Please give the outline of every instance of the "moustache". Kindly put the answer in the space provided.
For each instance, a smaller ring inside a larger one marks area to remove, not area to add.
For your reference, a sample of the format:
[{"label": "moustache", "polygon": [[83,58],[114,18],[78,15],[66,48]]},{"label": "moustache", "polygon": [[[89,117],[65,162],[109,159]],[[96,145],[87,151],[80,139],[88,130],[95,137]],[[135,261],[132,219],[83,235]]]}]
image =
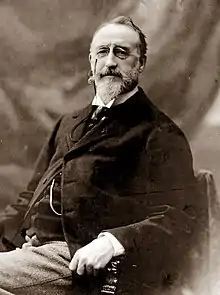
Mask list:
[{"label": "moustache", "polygon": [[102,78],[106,76],[113,76],[122,78],[122,74],[120,72],[113,70],[109,69],[105,71],[101,73],[100,72],[100,76],[99,74],[100,78]]}]

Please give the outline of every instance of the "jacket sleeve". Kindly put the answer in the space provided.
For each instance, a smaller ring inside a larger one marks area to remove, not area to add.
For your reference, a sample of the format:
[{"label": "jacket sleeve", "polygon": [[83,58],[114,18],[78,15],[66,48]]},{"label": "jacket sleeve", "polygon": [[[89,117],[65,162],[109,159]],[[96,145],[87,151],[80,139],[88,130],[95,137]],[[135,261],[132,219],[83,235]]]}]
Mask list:
[{"label": "jacket sleeve", "polygon": [[56,124],[51,134],[44,145],[40,153],[36,162],[34,172],[27,186],[26,191],[21,192],[15,202],[7,206],[4,211],[1,212],[0,217],[0,224],[1,232],[4,232],[4,230],[7,226],[7,224],[19,224],[19,221],[21,221],[27,209],[29,203],[32,198],[34,192],[41,178],[46,170],[55,151],[55,141],[56,135],[60,125],[62,118],[60,118]]},{"label": "jacket sleeve", "polygon": [[139,222],[120,227],[107,230],[115,236],[124,247],[126,251],[138,249],[147,245],[147,249],[153,250],[159,247],[160,251],[165,247],[170,248],[177,247],[182,248],[188,243],[192,236],[195,226],[195,204],[197,200],[197,195],[191,152],[188,143],[183,134],[177,127],[167,126],[165,129],[159,128],[153,131],[146,144],[144,154],[141,158],[142,163],[142,167],[147,167],[147,171],[141,175],[146,175],[146,182],[148,185],[148,191],[145,197],[150,205],[146,209],[146,219]]}]

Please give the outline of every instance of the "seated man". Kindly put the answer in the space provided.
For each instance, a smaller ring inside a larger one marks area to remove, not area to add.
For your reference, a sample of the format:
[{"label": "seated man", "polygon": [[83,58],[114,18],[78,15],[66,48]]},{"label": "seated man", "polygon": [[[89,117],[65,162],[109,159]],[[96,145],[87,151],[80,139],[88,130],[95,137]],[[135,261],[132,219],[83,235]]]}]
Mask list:
[{"label": "seated man", "polygon": [[[157,294],[183,281],[187,266],[183,258],[187,259],[192,244],[195,221],[193,212],[193,204],[196,194],[191,152],[187,141],[182,131],[164,113],[157,109],[138,85],[138,80],[145,67],[147,46],[144,34],[129,18],[121,16],[103,24],[96,30],[91,43],[89,57],[91,68],[90,83],[94,85],[95,96],[90,105],[79,112],[63,116],[58,122],[40,154],[34,174],[25,192],[20,194],[17,204],[10,207],[25,210],[21,227],[27,229],[26,242],[20,249],[0,254],[0,294],[71,294],[86,293],[89,284],[91,288],[99,288],[100,274],[113,257],[125,254],[123,275],[125,278],[122,294],[142,294],[138,287],[144,288],[144,294]],[[1,222],[5,222],[12,217],[9,213],[3,216]]]}]

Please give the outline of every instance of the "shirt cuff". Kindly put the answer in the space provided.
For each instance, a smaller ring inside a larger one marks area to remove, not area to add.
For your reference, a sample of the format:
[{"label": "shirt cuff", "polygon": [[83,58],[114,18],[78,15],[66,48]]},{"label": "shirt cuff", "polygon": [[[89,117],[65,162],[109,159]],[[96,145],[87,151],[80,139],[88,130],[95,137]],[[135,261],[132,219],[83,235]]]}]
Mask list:
[{"label": "shirt cuff", "polygon": [[111,233],[107,232],[103,232],[98,235],[98,238],[104,237],[104,236],[108,238],[112,245],[114,250],[114,255],[113,255],[114,257],[117,256],[121,255],[125,253],[125,249],[124,248],[121,244]]}]

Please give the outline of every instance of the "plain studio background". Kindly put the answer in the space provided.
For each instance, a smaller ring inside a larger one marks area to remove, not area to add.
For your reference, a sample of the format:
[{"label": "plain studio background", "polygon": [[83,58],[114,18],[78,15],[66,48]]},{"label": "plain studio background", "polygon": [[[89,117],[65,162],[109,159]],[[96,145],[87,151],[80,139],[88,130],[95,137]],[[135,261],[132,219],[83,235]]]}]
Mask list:
[{"label": "plain studio background", "polygon": [[[130,15],[146,34],[149,46],[147,67],[140,83],[153,101],[178,123],[185,132],[191,144],[194,157],[195,171],[201,168],[211,170],[214,174],[217,186],[220,191],[220,170],[219,166],[220,150],[220,117],[219,113],[220,105],[219,83],[220,67],[220,2],[216,0],[144,0],[140,1],[124,0],[95,0],[74,1],[70,0],[19,0],[15,1],[3,0],[0,4],[0,164],[0,210],[16,198],[17,193],[25,187],[32,171],[34,162],[45,139],[59,115],[83,107],[90,101],[93,94],[92,87],[87,85],[87,73],[89,69],[88,57],[89,42],[96,27],[104,20],[121,14]],[[217,280],[214,287],[214,295],[219,293],[219,288]]]}]

